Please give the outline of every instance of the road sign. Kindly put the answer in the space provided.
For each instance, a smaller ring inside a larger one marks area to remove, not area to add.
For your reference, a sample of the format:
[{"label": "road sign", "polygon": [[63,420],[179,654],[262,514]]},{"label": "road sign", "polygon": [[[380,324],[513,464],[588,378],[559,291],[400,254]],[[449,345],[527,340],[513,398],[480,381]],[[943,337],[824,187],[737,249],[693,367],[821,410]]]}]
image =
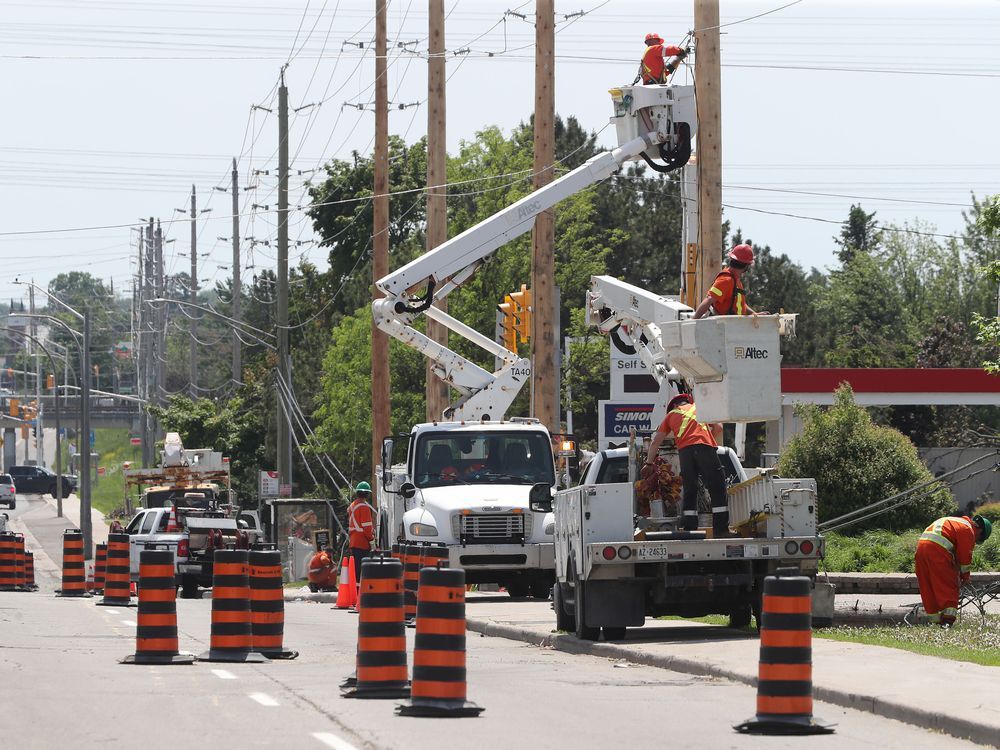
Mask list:
[{"label": "road sign", "polygon": [[647,401],[625,400],[600,400],[599,405],[598,446],[600,450],[627,445],[630,429],[634,427],[639,437],[649,437],[665,415],[666,408],[663,397],[655,396]]},{"label": "road sign", "polygon": [[140,446],[142,443],[142,438],[138,437],[131,437],[130,440],[131,445],[136,446]]},{"label": "road sign", "polygon": [[279,475],[277,471],[259,471],[259,496],[262,498],[275,497],[279,497]]},{"label": "road sign", "polygon": [[323,548],[331,546],[331,534],[329,529],[317,529],[313,531],[314,545],[317,552],[322,551]]}]

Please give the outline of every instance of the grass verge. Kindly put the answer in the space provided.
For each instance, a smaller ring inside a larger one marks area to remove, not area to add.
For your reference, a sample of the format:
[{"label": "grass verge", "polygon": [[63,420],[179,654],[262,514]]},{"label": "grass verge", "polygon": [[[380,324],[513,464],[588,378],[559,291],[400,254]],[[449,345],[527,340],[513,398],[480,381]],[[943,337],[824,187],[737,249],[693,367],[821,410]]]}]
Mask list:
[{"label": "grass verge", "polygon": [[943,630],[935,626],[911,626],[903,625],[867,628],[841,626],[813,631],[815,637],[831,640],[881,646],[909,651],[914,653],[989,666],[1000,666],[1000,615],[988,615],[985,622],[977,615],[971,615],[964,618],[949,630]]},{"label": "grass verge", "polygon": [[[834,533],[826,534],[826,555],[823,565],[828,572],[900,573],[914,573],[914,557],[917,541],[923,528],[897,532],[882,530],[871,530],[855,536],[850,536]],[[973,570],[985,571],[1000,570],[1000,534],[995,534],[983,544],[975,548],[973,559]]]},{"label": "grass verge", "polygon": [[[92,506],[106,516],[124,505],[124,479],[122,475],[122,462],[137,460],[137,449],[130,444],[130,432],[126,429],[98,428],[94,430],[95,436],[94,451],[100,456],[92,470],[91,498]],[[68,465],[68,456],[64,447],[64,466]],[[103,476],[97,474],[98,466],[105,469]]]}]

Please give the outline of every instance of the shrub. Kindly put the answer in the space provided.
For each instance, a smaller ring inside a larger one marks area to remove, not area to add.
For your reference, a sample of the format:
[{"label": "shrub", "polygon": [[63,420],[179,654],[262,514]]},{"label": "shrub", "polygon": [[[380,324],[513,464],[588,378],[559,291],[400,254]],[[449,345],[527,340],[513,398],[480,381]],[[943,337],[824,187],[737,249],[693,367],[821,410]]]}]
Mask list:
[{"label": "shrub", "polygon": [[[827,408],[811,405],[797,406],[796,413],[804,420],[804,431],[789,442],[777,467],[782,476],[814,477],[819,495],[818,508],[820,520],[827,520],[864,507],[911,487],[932,481],[933,477],[919,459],[916,448],[906,437],[896,430],[874,424],[865,409],[855,404],[851,387],[845,382],[837,389],[835,404]],[[915,494],[931,490],[930,494],[895,508],[891,511],[850,527],[852,533],[875,528],[898,530],[927,525],[935,519],[954,512],[955,502],[950,492],[943,486],[933,484]]]}]

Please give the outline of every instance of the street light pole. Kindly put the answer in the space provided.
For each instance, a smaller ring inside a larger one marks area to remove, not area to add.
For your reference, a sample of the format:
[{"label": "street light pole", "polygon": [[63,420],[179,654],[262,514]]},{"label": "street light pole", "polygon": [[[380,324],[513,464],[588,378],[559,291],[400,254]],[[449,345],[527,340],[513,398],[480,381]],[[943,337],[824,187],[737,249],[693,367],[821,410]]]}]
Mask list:
[{"label": "street light pole", "polygon": [[91,559],[92,545],[91,490],[90,403],[91,351],[90,347],[91,325],[90,308],[85,308],[83,314],[83,371],[81,381],[81,439],[83,447],[82,451],[80,491],[81,514],[80,523],[84,546],[84,560]]}]

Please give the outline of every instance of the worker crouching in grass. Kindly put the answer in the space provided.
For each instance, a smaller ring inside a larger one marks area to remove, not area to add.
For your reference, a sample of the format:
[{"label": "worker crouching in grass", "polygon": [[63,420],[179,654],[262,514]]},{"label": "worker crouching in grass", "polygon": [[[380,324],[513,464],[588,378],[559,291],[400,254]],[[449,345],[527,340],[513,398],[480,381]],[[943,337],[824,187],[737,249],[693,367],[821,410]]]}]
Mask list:
[{"label": "worker crouching in grass", "polygon": [[944,628],[950,627],[956,620],[960,595],[960,586],[970,580],[973,550],[976,544],[980,544],[990,537],[992,527],[991,522],[982,516],[951,516],[938,519],[925,530],[918,541],[915,559],[915,569],[924,610],[932,624],[939,624]]}]

